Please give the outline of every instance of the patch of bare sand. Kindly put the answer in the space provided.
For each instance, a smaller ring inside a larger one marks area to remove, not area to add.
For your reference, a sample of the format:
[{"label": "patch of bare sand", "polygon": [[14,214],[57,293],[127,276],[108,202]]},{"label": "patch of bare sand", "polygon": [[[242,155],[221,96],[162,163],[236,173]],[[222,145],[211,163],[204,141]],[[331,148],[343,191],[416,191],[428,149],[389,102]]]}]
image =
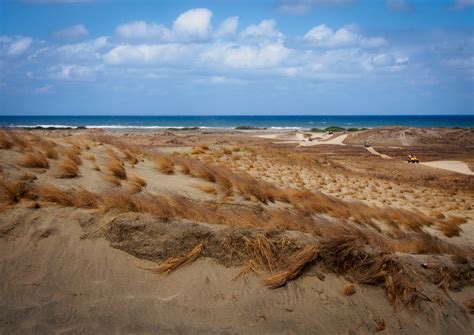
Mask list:
[{"label": "patch of bare sand", "polygon": [[431,162],[424,162],[420,163],[420,164],[431,167],[447,170],[458,173],[469,175],[474,175],[474,172],[472,172],[467,164],[461,161],[433,161]]},{"label": "patch of bare sand", "polygon": [[366,147],[367,150],[371,153],[385,159],[391,159],[393,158],[387,155],[383,154],[382,154],[377,151],[372,147]]},{"label": "patch of bare sand", "polygon": [[[354,295],[344,296],[341,292],[348,281],[333,275],[321,277],[308,275],[277,290],[264,289],[258,279],[252,274],[244,279],[234,280],[240,269],[225,267],[208,258],[203,258],[168,275],[158,276],[133,266],[137,259],[126,252],[113,248],[102,238],[84,238],[82,226],[86,226],[89,218],[78,210],[63,209],[37,218],[35,210],[15,211],[17,221],[25,223],[35,219],[37,223],[18,226],[0,240],[0,275],[4,284],[0,287],[0,332],[8,334],[21,333],[103,333],[232,334],[236,333],[255,334],[322,333],[326,334],[369,333],[383,330],[388,333],[407,334],[418,333],[420,329],[429,330],[429,334],[471,334],[473,328],[469,324],[469,316],[451,300],[443,298],[443,308],[435,308],[436,302],[427,303],[429,316],[402,308],[395,313],[380,288],[356,285]],[[464,289],[474,294],[472,287]]]}]

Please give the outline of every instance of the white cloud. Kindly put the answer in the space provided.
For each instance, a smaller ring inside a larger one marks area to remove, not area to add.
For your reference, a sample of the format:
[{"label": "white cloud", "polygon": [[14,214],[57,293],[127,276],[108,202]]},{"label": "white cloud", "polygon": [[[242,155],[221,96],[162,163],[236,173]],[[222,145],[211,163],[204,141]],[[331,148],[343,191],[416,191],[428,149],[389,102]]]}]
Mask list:
[{"label": "white cloud", "polygon": [[189,46],[177,44],[157,44],[149,45],[145,44],[137,45],[124,44],[115,47],[102,57],[106,63],[117,65],[117,64],[132,63],[146,64],[155,63],[171,63],[176,62],[186,56],[190,56],[194,53],[191,50],[193,46]]},{"label": "white cloud", "polygon": [[188,11],[180,15],[173,23],[173,31],[180,36],[185,37],[192,37],[203,38],[207,37],[210,32],[211,28],[210,22],[212,15],[213,15],[211,11],[205,8],[196,8]]},{"label": "white cloud", "polygon": [[18,56],[22,54],[29,49],[30,46],[32,42],[32,38],[28,37],[21,37],[15,41],[11,43],[7,49],[7,54],[10,56]]},{"label": "white cloud", "polygon": [[35,88],[34,92],[38,94],[46,94],[51,92],[51,89],[54,87],[51,85],[44,85],[44,86],[36,88]]},{"label": "white cloud", "polygon": [[285,60],[291,51],[285,47],[279,42],[277,43],[269,43],[258,46],[241,46],[233,44],[218,44],[201,53],[200,60],[211,65],[222,65],[234,68],[269,68],[277,66]]},{"label": "white cloud", "polygon": [[172,32],[167,28],[163,25],[159,25],[152,23],[148,23],[144,21],[133,21],[117,26],[116,31],[117,35],[123,38],[128,39],[145,39],[156,38],[166,40],[170,40],[172,37]]},{"label": "white cloud", "polygon": [[387,43],[382,37],[365,37],[349,27],[344,27],[335,31],[324,24],[321,25],[314,27],[304,35],[304,39],[310,42],[313,46],[329,48],[346,47],[352,47],[357,46],[371,48],[385,46]]},{"label": "white cloud", "polygon": [[251,25],[246,28],[241,34],[243,38],[279,38],[284,36],[276,28],[276,20],[262,20],[259,24],[255,25]]},{"label": "white cloud", "polygon": [[238,79],[226,77],[227,76],[212,76],[209,78],[209,82],[212,84],[220,85],[221,84],[242,84],[243,82],[243,81]]},{"label": "white cloud", "polygon": [[95,39],[82,42],[81,43],[67,44],[57,47],[53,52],[57,54],[61,57],[73,58],[84,59],[100,59],[101,57],[100,51],[105,48],[109,45],[109,37],[100,37]]},{"label": "white cloud", "polygon": [[53,33],[53,37],[63,39],[77,39],[86,37],[89,33],[87,29],[84,25],[80,24],[78,24]]},{"label": "white cloud", "polygon": [[234,17],[230,17],[224,20],[218,27],[214,34],[215,37],[220,38],[229,36],[235,34],[238,26],[239,18],[240,17],[235,16]]},{"label": "white cloud", "polygon": [[50,79],[61,80],[91,81],[95,79],[95,74],[99,71],[99,67],[92,67],[80,65],[72,64],[60,64],[52,66],[48,69],[49,77]]}]

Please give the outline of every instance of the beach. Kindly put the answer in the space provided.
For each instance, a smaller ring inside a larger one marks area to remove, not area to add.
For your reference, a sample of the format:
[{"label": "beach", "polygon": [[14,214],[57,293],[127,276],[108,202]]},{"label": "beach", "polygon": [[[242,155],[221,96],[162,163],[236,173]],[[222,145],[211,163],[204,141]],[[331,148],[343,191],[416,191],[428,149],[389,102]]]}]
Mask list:
[{"label": "beach", "polygon": [[[266,126],[238,130],[234,127],[197,128],[180,124],[183,128],[118,127],[110,128],[9,128],[0,130],[0,277],[4,280],[0,292],[0,334],[40,333],[283,334],[323,333],[328,334],[472,334],[474,330],[474,137],[473,128],[387,126],[364,129],[302,127],[298,129]],[[420,163],[407,163],[407,155],[415,155]]]}]

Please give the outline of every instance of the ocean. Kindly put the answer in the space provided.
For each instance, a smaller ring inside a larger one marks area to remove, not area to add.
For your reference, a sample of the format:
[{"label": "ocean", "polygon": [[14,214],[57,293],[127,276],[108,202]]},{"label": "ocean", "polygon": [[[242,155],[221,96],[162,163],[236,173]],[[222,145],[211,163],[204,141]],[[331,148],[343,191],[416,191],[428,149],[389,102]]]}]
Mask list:
[{"label": "ocean", "polygon": [[474,115],[437,115],[415,116],[406,115],[388,116],[355,116],[287,115],[269,116],[257,115],[255,116],[0,116],[0,127],[55,127],[60,128],[69,127],[74,128],[78,127],[95,128],[138,128],[149,129],[194,127],[205,128],[234,128],[238,126],[249,126],[261,128],[280,129],[291,129],[324,128],[331,126],[335,126],[347,128],[370,128],[384,126],[446,127],[458,127],[469,128],[474,127]]}]

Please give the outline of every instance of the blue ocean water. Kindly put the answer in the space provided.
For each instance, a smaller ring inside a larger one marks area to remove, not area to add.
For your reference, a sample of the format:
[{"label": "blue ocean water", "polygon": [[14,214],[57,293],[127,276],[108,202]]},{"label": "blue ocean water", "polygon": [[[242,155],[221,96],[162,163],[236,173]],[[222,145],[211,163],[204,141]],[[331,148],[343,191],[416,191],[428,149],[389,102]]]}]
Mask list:
[{"label": "blue ocean water", "polygon": [[190,127],[213,128],[233,128],[240,125],[245,125],[262,128],[287,129],[312,128],[324,128],[329,126],[352,127],[365,127],[392,126],[396,125],[403,126],[430,127],[474,127],[474,115],[434,115],[416,116],[402,115],[392,116],[323,116],[319,115],[308,116],[294,115],[264,116],[257,116],[0,116],[0,127],[76,127],[99,128],[171,128]]}]

